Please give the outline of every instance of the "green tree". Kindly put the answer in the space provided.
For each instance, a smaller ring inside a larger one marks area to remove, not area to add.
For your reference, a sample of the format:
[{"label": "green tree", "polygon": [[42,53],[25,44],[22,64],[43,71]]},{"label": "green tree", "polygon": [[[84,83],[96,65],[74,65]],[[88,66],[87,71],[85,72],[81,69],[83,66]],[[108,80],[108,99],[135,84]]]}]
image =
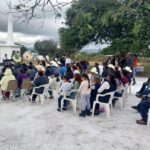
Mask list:
[{"label": "green tree", "polygon": [[34,49],[40,54],[38,55],[43,55],[45,58],[46,55],[55,56],[57,51],[57,43],[55,41],[51,40],[42,40],[44,41],[39,41],[35,42],[34,47]]},{"label": "green tree", "polygon": [[148,53],[148,45],[150,45],[150,16],[149,18],[150,10],[150,5],[149,0],[92,0],[78,0],[73,3],[70,9],[67,10],[66,15],[66,27],[60,35],[60,39],[62,46],[68,48],[70,47],[76,49],[80,49],[84,46],[90,42],[101,43],[111,43],[110,47],[104,50],[109,50],[110,53],[118,52],[122,50],[127,51],[140,52],[144,52]]},{"label": "green tree", "polygon": [[23,55],[24,53],[24,51],[25,53],[28,49],[24,46],[22,46],[20,50],[21,57]]}]

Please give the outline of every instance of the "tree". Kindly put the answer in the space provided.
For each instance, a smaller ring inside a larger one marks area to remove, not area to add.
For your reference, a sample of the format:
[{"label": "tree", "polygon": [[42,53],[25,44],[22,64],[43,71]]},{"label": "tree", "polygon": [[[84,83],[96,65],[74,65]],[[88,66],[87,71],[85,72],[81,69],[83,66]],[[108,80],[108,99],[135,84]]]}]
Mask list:
[{"label": "tree", "polygon": [[[60,34],[60,39],[61,43],[64,43],[63,47],[68,47],[70,46],[76,49],[80,49],[87,44],[91,42],[100,43],[111,43],[109,49],[111,53],[118,52],[122,50],[127,51],[141,52],[144,51],[146,52],[150,43],[150,19],[149,15],[150,11],[150,5],[149,0],[92,0],[78,0],[73,3],[70,9],[67,10],[66,15],[66,29],[62,29],[66,32],[62,33],[64,34]],[[66,42],[67,38],[70,42]],[[75,40],[69,40],[74,38]],[[74,34],[69,34],[72,33]]]},{"label": "tree", "polygon": [[35,42],[34,47],[34,49],[40,54],[38,55],[43,55],[45,58],[46,55],[55,56],[57,51],[57,43],[55,41],[51,40],[42,40],[44,41],[39,41]]},{"label": "tree", "polygon": [[[19,13],[19,19],[23,20],[24,21],[28,21],[28,23],[31,19],[39,17],[43,18],[44,21],[46,16],[48,14],[54,14],[56,18],[59,17],[61,17],[61,8],[71,3],[72,0],[71,0],[68,2],[64,1],[60,2],[57,0],[19,0],[17,4],[14,9]],[[42,13],[42,17],[41,15]]]},{"label": "tree", "polygon": [[24,53],[24,51],[25,53],[28,49],[24,46],[22,46],[20,50],[21,57],[23,55]]}]

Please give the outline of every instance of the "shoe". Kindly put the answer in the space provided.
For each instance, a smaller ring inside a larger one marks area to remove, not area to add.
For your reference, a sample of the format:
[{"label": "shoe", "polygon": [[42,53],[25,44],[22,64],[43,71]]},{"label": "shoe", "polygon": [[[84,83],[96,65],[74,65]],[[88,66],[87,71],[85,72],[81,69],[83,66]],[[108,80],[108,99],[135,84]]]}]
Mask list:
[{"label": "shoe", "polygon": [[96,116],[100,114],[100,112],[99,111],[95,111],[94,114]]},{"label": "shoe", "polygon": [[91,116],[92,112],[91,114],[90,110],[87,110],[86,113],[87,116]]},{"label": "shoe", "polygon": [[64,107],[61,109],[65,111],[68,109]]},{"label": "shoe", "polygon": [[143,121],[143,119],[139,120],[136,120],[136,122],[137,124],[146,125],[147,123]]},{"label": "shoe", "polygon": [[59,108],[57,108],[57,111],[60,112],[62,110]]},{"label": "shoe", "polygon": [[81,117],[86,117],[86,111],[82,111],[79,115]]},{"label": "shoe", "polygon": [[130,107],[138,111],[138,106],[132,106]]}]

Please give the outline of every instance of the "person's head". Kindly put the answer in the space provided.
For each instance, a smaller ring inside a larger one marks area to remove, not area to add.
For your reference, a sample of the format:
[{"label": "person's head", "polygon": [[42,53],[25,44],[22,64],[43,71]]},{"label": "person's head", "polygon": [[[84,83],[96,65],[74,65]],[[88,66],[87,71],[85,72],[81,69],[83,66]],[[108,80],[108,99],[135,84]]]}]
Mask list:
[{"label": "person's head", "polygon": [[134,58],[137,58],[138,57],[137,54],[134,54]]},{"label": "person's head", "polygon": [[101,82],[99,77],[95,76],[94,75],[94,80],[93,81],[96,85],[96,83],[100,83]]},{"label": "person's head", "polygon": [[46,64],[44,60],[41,62],[41,63],[43,67],[46,67]]},{"label": "person's head", "polygon": [[69,78],[66,74],[63,78],[64,83],[65,82],[69,82]]},{"label": "person's head", "polygon": [[12,70],[9,68],[7,68],[4,73],[4,75],[9,76],[7,75],[12,75]]},{"label": "person's head", "polygon": [[21,74],[25,73],[25,71],[22,67],[20,70],[19,68],[19,73]]},{"label": "person's head", "polygon": [[56,72],[55,74],[54,72],[54,77],[55,77],[57,82],[61,81],[60,80],[59,75],[60,74]]},{"label": "person's head", "polygon": [[39,77],[40,76],[44,76],[44,71],[40,70],[38,72]]},{"label": "person's head", "polygon": [[81,75],[79,74],[75,74],[74,76],[74,80],[79,82],[80,84],[81,82]]}]

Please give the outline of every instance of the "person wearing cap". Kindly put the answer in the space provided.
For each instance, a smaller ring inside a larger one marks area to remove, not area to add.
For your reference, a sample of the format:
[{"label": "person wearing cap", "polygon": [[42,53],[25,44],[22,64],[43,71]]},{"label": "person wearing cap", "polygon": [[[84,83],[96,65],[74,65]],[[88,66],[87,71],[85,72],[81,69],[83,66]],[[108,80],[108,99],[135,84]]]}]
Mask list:
[{"label": "person wearing cap", "polygon": [[96,67],[94,67],[89,71],[90,73],[90,79],[91,83],[94,83],[94,79],[96,78],[100,78],[100,76],[97,71]]},{"label": "person wearing cap", "polygon": [[16,80],[14,75],[12,73],[11,69],[7,68],[4,73],[4,75],[1,80],[0,83],[2,94],[3,96],[5,92],[5,97],[8,98],[9,98],[10,94],[10,92],[6,92],[8,86],[8,82],[11,80]]},{"label": "person wearing cap", "polygon": [[[100,94],[104,94],[112,92],[116,90],[117,88],[116,82],[114,78],[114,74],[110,73],[112,72],[108,70],[109,71],[104,72],[103,74],[104,80],[101,85],[99,89],[98,88],[98,93]],[[110,96],[102,96],[104,97],[99,97],[99,101],[104,103],[108,103],[109,101]],[[95,108],[94,115],[98,115],[99,113],[99,104],[97,104]]]}]

